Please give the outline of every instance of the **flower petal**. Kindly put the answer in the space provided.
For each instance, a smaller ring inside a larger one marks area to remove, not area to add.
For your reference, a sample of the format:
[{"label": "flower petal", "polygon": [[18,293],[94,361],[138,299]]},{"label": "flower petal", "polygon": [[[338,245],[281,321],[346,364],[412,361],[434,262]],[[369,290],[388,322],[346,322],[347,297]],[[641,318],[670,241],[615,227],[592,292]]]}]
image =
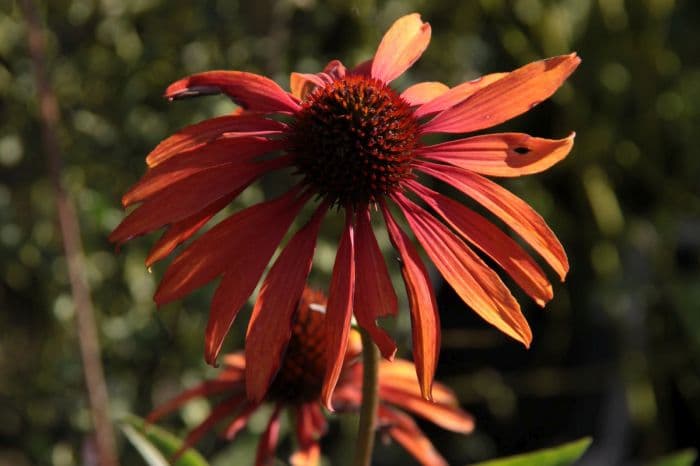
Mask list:
[{"label": "flower petal", "polygon": [[259,404],[251,402],[247,402],[236,414],[233,420],[229,423],[224,432],[224,437],[229,441],[233,440],[237,435],[247,424],[253,413],[259,408]]},{"label": "flower petal", "polygon": [[291,162],[287,156],[251,165],[244,169],[235,166],[227,167],[233,169],[224,169],[216,167],[202,171],[163,190],[149,199],[128,215],[110,235],[108,240],[119,245],[133,238],[185,219],[205,209],[211,204],[224,197],[235,196],[262,175],[268,172],[287,165]]},{"label": "flower petal", "polygon": [[227,133],[232,133],[250,135],[263,135],[278,134],[286,128],[284,124],[276,121],[263,118],[257,115],[243,114],[239,115],[229,115],[205,120],[199,123],[187,126],[161,142],[146,156],[146,162],[149,167],[154,167],[176,155],[196,148]]},{"label": "flower petal", "polygon": [[396,345],[388,334],[376,324],[376,319],[383,316],[396,315],[398,306],[397,298],[383,257],[372,228],[369,209],[365,208],[357,215],[357,229],[355,237],[355,254],[356,268],[362,272],[356,276],[355,284],[354,313],[360,326],[370,334],[385,358],[393,360],[396,350]]},{"label": "flower petal", "polygon": [[190,447],[196,443],[210,430],[220,421],[234,412],[245,402],[245,395],[234,395],[234,396],[215,406],[213,410],[209,416],[186,436],[177,452],[170,459],[171,464],[176,464],[178,460]]},{"label": "flower petal", "polygon": [[301,100],[305,99],[316,87],[321,87],[326,84],[322,78],[315,74],[292,72],[290,76],[290,88],[292,95],[293,95]]},{"label": "flower petal", "polygon": [[122,204],[126,206],[143,201],[179,182],[207,169],[218,167],[222,169],[232,169],[229,165],[234,164],[242,169],[252,168],[254,159],[263,154],[283,148],[284,142],[280,140],[273,140],[257,137],[244,137],[242,138],[222,138],[203,145],[193,151],[188,152],[172,158],[150,169],[122,198]]},{"label": "flower petal", "polygon": [[296,426],[295,430],[297,439],[298,449],[290,456],[290,464],[293,466],[316,466],[320,464],[320,446],[318,440],[324,431],[318,429],[316,425],[315,416],[313,412],[315,410],[320,412],[317,402],[303,403],[296,409],[295,414]]},{"label": "flower petal", "polygon": [[389,83],[409,68],[414,62],[418,60],[429,44],[431,33],[430,24],[422,22],[419,14],[414,13],[402,17],[396,20],[384,36],[374,56],[371,69],[371,76],[384,82]]},{"label": "flower petal", "polygon": [[465,303],[484,319],[507,335],[529,346],[532,336],[529,326],[521,311],[517,302],[495,272],[488,267],[473,251],[434,217],[398,192],[393,198],[400,206],[413,232],[441,274]]},{"label": "flower petal", "polygon": [[214,365],[224,339],[237,315],[255,288],[264,270],[293,220],[308,197],[295,199],[293,191],[278,199],[254,206],[223,222],[228,224],[219,229],[218,225],[201,237],[180,255],[167,270],[155,297],[158,304],[176,299],[203,285],[223,271],[224,275],[212,299],[210,314],[205,334],[205,358],[208,363]]},{"label": "flower petal", "polygon": [[326,353],[327,361],[321,396],[322,403],[329,411],[333,412],[332,399],[333,391],[338,381],[344,363],[353,308],[353,300],[355,280],[355,263],[354,259],[355,241],[355,231],[351,212],[348,208],[346,219],[346,224],[339,245],[332,273],[325,322],[327,348]]},{"label": "flower petal", "polygon": [[422,82],[411,86],[406,89],[401,93],[401,97],[411,106],[417,106],[422,105],[449,91],[449,87],[442,83],[438,82]]},{"label": "flower petal", "polygon": [[451,185],[465,194],[471,197],[492,212],[502,220],[538,252],[557,273],[563,282],[569,268],[569,264],[564,250],[559,241],[540,216],[528,205],[524,201],[498,185],[483,177],[470,171],[459,168],[429,163],[416,164],[416,168]]},{"label": "flower petal", "polygon": [[573,147],[575,132],[563,139],[556,140],[537,138],[521,133],[502,133],[498,134],[489,134],[451,141],[431,146],[422,147],[417,152],[423,157],[430,160],[450,164],[485,175],[507,177],[514,177],[542,172],[565,158]]},{"label": "flower petal", "polygon": [[255,361],[255,365],[248,365],[246,372],[246,386],[249,399],[258,402],[262,401],[273,378],[281,365],[284,351],[291,335],[292,321],[308,275],[310,271],[319,228],[328,206],[325,202],[318,209],[307,225],[297,232],[285,247],[266,277],[261,288],[249,322],[245,344],[246,359]]},{"label": "flower petal", "polygon": [[266,112],[295,113],[300,108],[293,98],[271,79],[252,73],[236,71],[209,71],[192,75],[182,79],[170,85],[165,92],[165,97],[171,100],[222,93],[226,94],[237,104],[249,111]]},{"label": "flower petal", "polygon": [[145,420],[149,423],[154,423],[166,415],[173,412],[192,399],[227,392],[235,394],[237,392],[243,393],[243,384],[230,381],[212,380],[204,382],[184,391],[164,404],[160,405],[149,414]]},{"label": "flower petal", "polygon": [[408,452],[420,463],[427,466],[449,466],[445,460],[435,449],[433,445],[408,415],[389,408],[380,404],[378,412],[379,422],[389,425],[387,429],[390,436]]},{"label": "flower petal", "polygon": [[[422,396],[419,384],[416,378],[416,368],[414,364],[406,360],[398,358],[391,362],[380,361],[379,372],[379,381],[380,387],[386,387],[416,396]],[[435,381],[432,388],[432,402],[439,403],[448,406],[458,406],[458,402],[453,392],[443,385]]]},{"label": "flower petal", "polygon": [[490,257],[510,275],[521,288],[542,307],[553,297],[552,287],[543,271],[535,261],[525,252],[521,246],[510,237],[478,214],[459,203],[425,187],[411,180],[407,185],[417,194],[455,230],[461,236]]},{"label": "flower petal", "polygon": [[275,408],[266,428],[261,437],[258,445],[255,462],[255,466],[270,466],[270,461],[274,456],[279,438],[280,422],[279,417],[281,410],[281,406],[279,403]]},{"label": "flower petal", "polygon": [[415,369],[421,389],[422,396],[427,399],[432,399],[432,385],[440,347],[440,323],[435,295],[427,272],[423,263],[413,245],[396,223],[385,204],[381,203],[382,210],[391,242],[399,254],[402,274],[408,296],[411,319],[413,358],[415,362]]},{"label": "flower petal", "polygon": [[380,386],[379,395],[382,402],[388,402],[422,417],[443,428],[451,431],[466,434],[474,431],[474,420],[472,416],[457,407],[452,406],[448,406],[423,399],[419,396],[413,395],[384,386]]},{"label": "flower petal", "polygon": [[582,60],[573,52],[569,55],[559,56],[531,63],[520,68],[480,90],[458,104],[445,110],[423,126],[422,131],[426,133],[466,133],[494,126],[506,121],[527,111],[552,95],[575,69]]},{"label": "flower petal", "polygon": [[425,103],[415,110],[414,115],[415,118],[422,118],[428,116],[434,115],[463,101],[477,91],[485,87],[507,75],[507,73],[492,73],[458,85],[444,92],[437,95],[431,100]]}]

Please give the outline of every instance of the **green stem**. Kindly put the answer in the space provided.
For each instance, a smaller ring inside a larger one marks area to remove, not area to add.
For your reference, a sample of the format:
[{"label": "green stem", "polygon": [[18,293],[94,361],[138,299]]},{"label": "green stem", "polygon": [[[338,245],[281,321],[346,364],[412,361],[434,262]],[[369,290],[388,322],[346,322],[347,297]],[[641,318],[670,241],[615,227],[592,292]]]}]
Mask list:
[{"label": "green stem", "polygon": [[353,466],[370,466],[375,436],[375,429],[379,399],[378,392],[378,379],[379,353],[377,348],[369,335],[364,329],[360,329],[362,339],[363,371],[362,402],[360,413],[359,426],[357,438],[357,442]]}]

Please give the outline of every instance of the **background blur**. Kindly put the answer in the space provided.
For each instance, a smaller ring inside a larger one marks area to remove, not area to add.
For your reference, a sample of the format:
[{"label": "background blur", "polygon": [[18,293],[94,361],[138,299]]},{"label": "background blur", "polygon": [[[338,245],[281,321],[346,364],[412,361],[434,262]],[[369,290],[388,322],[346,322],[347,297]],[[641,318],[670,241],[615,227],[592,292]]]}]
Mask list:
[{"label": "background blur", "polygon": [[[565,284],[555,283],[555,298],[544,311],[518,294],[536,338],[530,352],[490,328],[461,305],[449,288],[438,284],[444,335],[438,378],[452,386],[479,423],[475,434],[466,438],[423,425],[452,465],[551,445],[591,434],[595,443],[581,464],[599,465],[638,464],[699,442],[700,420],[700,157],[697,140],[700,123],[700,3],[693,0],[495,0],[461,1],[228,0],[195,2],[156,0],[52,0],[39,6],[50,30],[48,70],[62,110],[61,146],[66,164],[63,179],[78,207],[114,419],[128,412],[144,415],[156,404],[213,372],[203,364],[203,333],[212,286],[157,312],[151,298],[163,265],[148,273],[142,264],[155,235],[132,242],[117,255],[105,238],[122,217],[119,196],[145,172],[144,157],[159,141],[181,126],[233,110],[234,105],[221,96],[168,104],[160,95],[169,83],[189,73],[211,69],[238,69],[266,74],[287,87],[289,71],[316,72],[335,57],[350,65],[371,57],[385,29],[401,14],[418,10],[433,27],[433,41],[421,60],[395,84],[400,89],[419,80],[440,80],[452,86],[485,73],[510,70],[535,59],[577,50],[584,63],[553,99],[502,127],[557,139],[577,130],[576,147],[567,159],[544,174],[503,183],[542,213],[569,253],[571,271]],[[73,306],[40,133],[35,91],[21,12],[12,0],[0,0],[0,465],[50,464],[60,466],[78,465],[90,425],[76,335]],[[210,435],[199,447],[214,465],[249,464],[263,419],[259,419],[231,446]],[[338,231],[329,224],[317,255],[311,282],[323,288],[333,260]],[[180,434],[207,414],[208,405],[196,402],[164,425]],[[323,447],[334,465],[344,463],[342,435],[354,427],[340,423]],[[398,447],[378,445],[376,465],[413,464]],[[404,356],[411,353],[407,311],[391,326]],[[247,315],[240,316],[226,347],[240,349]],[[134,449],[119,435],[122,464],[141,464]],[[246,191],[235,208],[264,198],[265,185]],[[403,285],[396,287],[405,307]]]}]

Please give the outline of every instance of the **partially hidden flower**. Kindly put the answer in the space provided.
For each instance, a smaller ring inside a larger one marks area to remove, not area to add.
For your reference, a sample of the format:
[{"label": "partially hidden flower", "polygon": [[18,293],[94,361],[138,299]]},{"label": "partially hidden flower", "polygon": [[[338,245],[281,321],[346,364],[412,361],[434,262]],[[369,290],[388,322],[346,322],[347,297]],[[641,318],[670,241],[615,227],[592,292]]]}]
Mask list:
[{"label": "partially hidden flower", "polygon": [[[238,353],[223,356],[223,367],[218,377],[203,382],[185,391],[156,409],[149,415],[148,420],[153,423],[196,397],[209,397],[214,403],[211,414],[188,434],[177,456],[194,444],[209,431],[220,426],[225,437],[231,440],[244,428],[252,415],[265,402],[273,404],[272,413],[258,444],[255,466],[268,465],[274,457],[279,436],[281,414],[286,410],[292,411],[296,450],[290,459],[292,466],[314,466],[320,464],[320,438],[326,433],[327,421],[322,411],[321,392],[325,368],[324,341],[327,337],[324,327],[326,301],[323,295],[307,288],[300,300],[291,339],[280,369],[262,403],[246,399],[246,356]],[[408,413],[414,414],[449,430],[466,434],[474,429],[474,421],[469,414],[461,410],[452,391],[438,382],[433,385],[433,402],[422,399],[412,363],[397,358],[394,362],[381,361],[379,371],[379,385],[378,432],[394,440],[401,445],[423,465],[447,465],[445,461]],[[362,364],[358,358],[361,348],[359,333],[351,330],[338,384],[333,395],[333,402],[339,412],[358,411],[362,400]]]},{"label": "partially hidden flower", "polygon": [[205,357],[212,365],[237,314],[252,293],[286,233],[304,205],[314,203],[315,213],[288,241],[264,279],[247,330],[245,353],[256,357],[255,370],[246,370],[248,396],[260,401],[278,368],[290,334],[294,310],[310,270],[320,225],[331,207],[344,212],[346,219],[332,272],[326,326],[329,335],[323,397],[328,406],[341,371],[353,311],[359,325],[369,332],[385,358],[392,359],[397,346],[376,320],[397,313],[397,298],[371,224],[373,215],[382,217],[398,257],[410,307],[414,361],[423,396],[429,399],[440,343],[439,319],[434,291],[419,253],[394,217],[397,209],[437,269],[467,305],[502,332],[528,346],[533,336],[518,304],[499,276],[474,250],[479,250],[503,269],[535,302],[542,306],[552,298],[552,286],[540,266],[511,236],[473,210],[427,187],[421,178],[428,177],[453,186],[492,213],[542,257],[563,281],[569,266],[563,247],[543,220],[528,204],[483,176],[514,177],[540,172],[566,157],[573,145],[574,134],[559,140],[542,139],[519,133],[484,134],[433,145],[423,143],[423,136],[439,133],[469,133],[497,125],[525,112],[552,95],[581,62],[575,53],[534,62],[508,73],[493,73],[451,88],[437,82],[420,82],[399,93],[388,85],[418,59],[428,45],[432,29],[415,13],[399,18],[385,34],[373,58],[350,70],[335,59],[318,74],[292,73],[289,93],[264,76],[238,71],[212,71],[192,75],[169,86],[164,95],[172,100],[223,92],[246,111],[211,119],[185,128],[163,141],[147,156],[148,173],[122,197],[124,206],[139,204],[109,236],[118,245],[134,237],[165,227],[165,232],[147,257],[147,266],[166,257],[258,178],[276,170],[292,168],[297,181],[285,194],[237,212],[210,229],[177,255],[166,271],[153,299],[160,305],[179,299],[214,279],[222,277],[212,301],[205,341]]}]

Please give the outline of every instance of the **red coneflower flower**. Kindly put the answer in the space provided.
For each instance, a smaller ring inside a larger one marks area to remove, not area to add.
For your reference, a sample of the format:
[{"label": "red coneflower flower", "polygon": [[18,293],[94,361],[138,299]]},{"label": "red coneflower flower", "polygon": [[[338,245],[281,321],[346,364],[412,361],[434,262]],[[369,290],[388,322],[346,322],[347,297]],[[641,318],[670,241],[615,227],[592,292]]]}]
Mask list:
[{"label": "red coneflower flower", "polygon": [[[564,158],[572,148],[574,134],[560,140],[540,139],[516,132],[481,135],[434,145],[423,145],[422,136],[435,133],[468,133],[491,127],[519,115],[551,96],[581,62],[575,53],[528,64],[512,72],[492,74],[451,88],[436,82],[419,83],[398,94],[388,84],[411,66],[427,47],[432,29],[416,13],[398,19],[384,36],[373,59],[349,71],[338,61],[331,61],[321,74],[291,74],[291,94],[268,78],[246,72],[214,71],[192,75],[169,86],[165,94],[170,100],[224,92],[246,112],[220,117],[189,126],[160,143],[147,157],[148,173],[122,198],[125,206],[140,203],[109,236],[118,245],[136,236],[168,226],[146,260],[149,265],[167,256],[254,181],[273,170],[292,167],[300,179],[286,194],[238,212],[205,233],[173,259],[154,297],[158,306],[180,298],[220,276],[221,280],[213,299],[206,335],[206,360],[213,364],[234,318],[253,291],[283,237],[303,206],[314,198],[319,202],[312,217],[288,242],[264,280],[247,330],[246,355],[256,357],[255,371],[249,370],[246,377],[249,396],[260,401],[276,371],[290,333],[291,319],[311,266],[320,223],[331,206],[345,211],[346,223],[338,248],[329,292],[327,365],[323,393],[327,405],[340,374],[353,309],[359,325],[369,332],[385,357],[391,359],[396,348],[390,337],[376,324],[376,318],[397,313],[397,299],[371,225],[371,213],[381,210],[390,238],[399,256],[410,307],[414,359],[423,396],[429,397],[439,346],[439,321],[433,289],[419,254],[393,217],[390,206],[397,206],[429,258],[466,304],[486,320],[511,337],[529,346],[532,334],[518,304],[497,274],[474,251],[474,247],[488,256],[541,306],[552,298],[552,288],[542,269],[515,240],[474,211],[422,185],[417,176],[424,174],[453,186],[492,212],[536,251],[564,279],[569,266],[562,246],[539,215],[518,198],[481,175],[512,177],[539,172]],[[432,213],[408,198],[410,192],[432,209]]]},{"label": "red coneflower flower", "polygon": [[[328,335],[324,328],[326,302],[324,295],[306,288],[299,303],[291,338],[280,368],[263,401],[274,404],[273,412],[259,443],[255,465],[266,465],[274,457],[278,439],[280,414],[285,408],[293,411],[294,427],[297,441],[296,450],[290,460],[293,466],[310,466],[320,464],[320,438],[326,433],[326,421],[321,408],[321,391],[327,357],[323,349]],[[434,402],[423,400],[416,378],[413,363],[403,360],[390,362],[383,361],[379,370],[379,404],[377,429],[397,441],[423,465],[447,465],[445,461],[405,411],[418,415],[446,429],[461,433],[470,433],[474,426],[472,417],[460,409],[453,392],[437,382],[433,388]],[[231,440],[238,434],[262,403],[246,399],[246,359],[242,353],[225,355],[223,369],[218,377],[204,382],[180,394],[151,413],[148,420],[154,422],[196,397],[219,397],[210,415],[186,437],[180,453],[194,444],[211,429],[225,422],[224,436]],[[332,400],[337,409],[344,412],[357,411],[361,405],[362,363],[357,360],[361,349],[359,334],[352,330],[338,381]]]}]

